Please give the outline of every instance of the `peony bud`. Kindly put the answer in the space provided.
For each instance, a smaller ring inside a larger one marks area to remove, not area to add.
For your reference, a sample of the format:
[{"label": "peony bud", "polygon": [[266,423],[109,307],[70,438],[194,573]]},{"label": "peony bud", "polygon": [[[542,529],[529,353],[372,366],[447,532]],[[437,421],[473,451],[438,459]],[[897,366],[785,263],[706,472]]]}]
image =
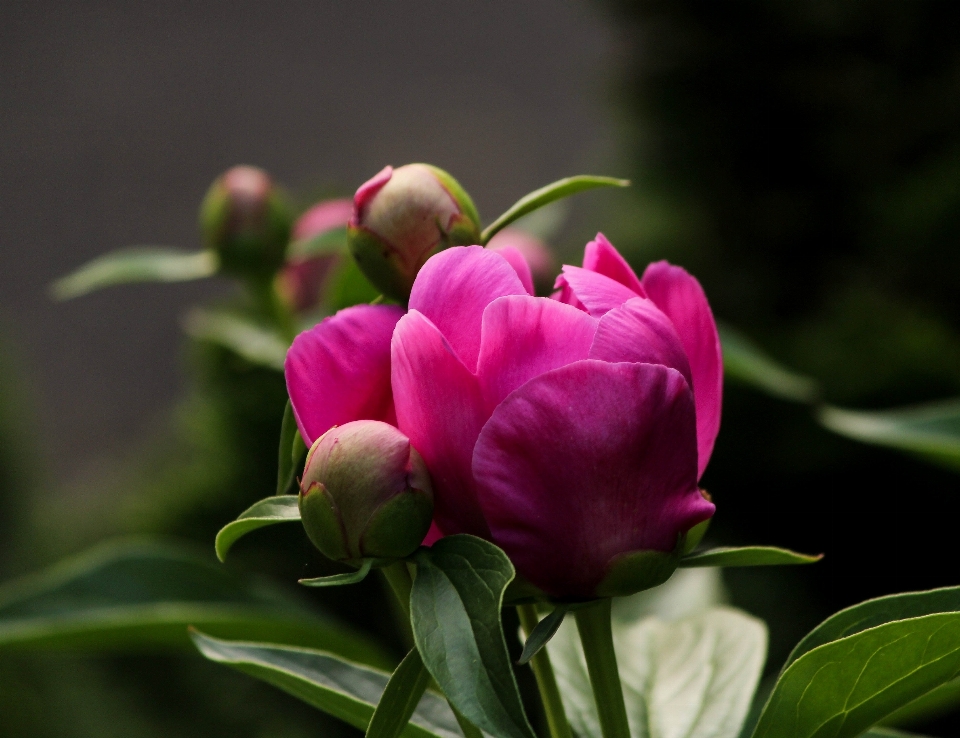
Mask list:
[{"label": "peony bud", "polygon": [[480,219],[471,199],[456,181],[444,171],[426,164],[411,164],[394,169],[388,166],[358,189],[354,199],[354,213],[348,228],[348,238],[351,252],[366,277],[388,297],[402,301],[407,301],[415,277],[427,259],[437,251],[453,245],[467,245],[480,243]]},{"label": "peony bud", "polygon": [[417,549],[430,527],[433,509],[433,493],[429,474],[421,456],[411,445],[409,439],[396,428],[380,421],[360,420],[332,428],[314,443],[307,457],[301,488],[299,505],[303,524],[310,540],[329,558],[357,565],[364,559],[391,560],[405,557]]},{"label": "peony bud", "polygon": [[205,246],[217,253],[223,271],[236,276],[262,279],[272,276],[283,263],[290,232],[292,218],[288,205],[266,172],[258,168],[249,166],[236,166],[221,175],[211,186],[201,206],[200,215],[201,231]]}]

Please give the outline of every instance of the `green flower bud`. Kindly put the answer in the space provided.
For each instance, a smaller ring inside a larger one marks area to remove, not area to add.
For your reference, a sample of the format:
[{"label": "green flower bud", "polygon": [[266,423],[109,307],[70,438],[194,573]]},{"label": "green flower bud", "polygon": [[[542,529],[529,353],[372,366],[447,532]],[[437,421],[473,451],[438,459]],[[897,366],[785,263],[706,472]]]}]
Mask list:
[{"label": "green flower bud", "polygon": [[394,169],[389,166],[359,188],[354,199],[354,213],[347,230],[350,249],[360,268],[370,281],[388,297],[406,302],[418,271],[432,254],[449,246],[478,244],[480,240],[480,220],[473,202],[455,179],[441,169],[425,164],[410,164]]},{"label": "green flower bud", "polygon": [[363,559],[374,559],[381,563],[406,557],[417,549],[430,527],[433,510],[433,492],[429,474],[421,456],[397,428],[379,421],[361,420],[330,429],[314,443],[308,455],[301,484],[300,503],[301,518],[308,537],[324,555],[333,560],[359,565]]},{"label": "green flower bud", "polygon": [[285,199],[266,172],[258,168],[249,166],[237,166],[230,169],[213,182],[205,197],[200,209],[200,224],[204,245],[218,254],[222,271],[235,276],[265,280],[271,277],[283,264],[292,222],[292,214]]}]

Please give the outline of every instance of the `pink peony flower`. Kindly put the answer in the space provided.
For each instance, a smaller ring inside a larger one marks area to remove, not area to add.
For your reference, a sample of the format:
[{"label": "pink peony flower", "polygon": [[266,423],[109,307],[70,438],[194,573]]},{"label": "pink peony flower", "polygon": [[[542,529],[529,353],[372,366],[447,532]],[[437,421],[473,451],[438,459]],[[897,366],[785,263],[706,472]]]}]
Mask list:
[{"label": "pink peony flower", "polygon": [[498,253],[475,246],[448,249],[429,258],[415,280],[406,314],[396,306],[359,306],[345,310],[298,337],[287,356],[287,386],[302,434],[310,442],[332,425],[364,417],[394,423],[422,455],[435,485],[435,534],[471,533],[493,541],[508,554],[520,573],[551,596],[593,597],[617,562],[636,552],[674,552],[684,532],[712,515],[715,507],[698,490],[698,480],[708,461],[719,426],[722,374],[719,341],[711,311],[699,283],[684,270],[662,262],[651,265],[640,280],[602,235],[587,246],[583,268],[564,266],[556,299],[532,297],[515,267]]}]

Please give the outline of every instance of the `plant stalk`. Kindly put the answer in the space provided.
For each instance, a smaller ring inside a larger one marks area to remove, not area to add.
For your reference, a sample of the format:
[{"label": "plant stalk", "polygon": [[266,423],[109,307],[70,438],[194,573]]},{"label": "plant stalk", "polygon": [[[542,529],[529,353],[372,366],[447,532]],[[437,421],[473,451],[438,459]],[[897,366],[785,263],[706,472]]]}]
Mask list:
[{"label": "plant stalk", "polygon": [[612,635],[611,618],[611,599],[604,599],[593,605],[576,611],[576,620],[598,711],[603,738],[630,738],[628,719],[617,664]]},{"label": "plant stalk", "polygon": [[[529,662],[534,673],[545,712],[551,738],[573,738],[571,729],[568,721],[547,649],[543,647]],[[539,618],[535,604],[525,604],[516,606],[522,628],[528,637],[539,622]]]}]

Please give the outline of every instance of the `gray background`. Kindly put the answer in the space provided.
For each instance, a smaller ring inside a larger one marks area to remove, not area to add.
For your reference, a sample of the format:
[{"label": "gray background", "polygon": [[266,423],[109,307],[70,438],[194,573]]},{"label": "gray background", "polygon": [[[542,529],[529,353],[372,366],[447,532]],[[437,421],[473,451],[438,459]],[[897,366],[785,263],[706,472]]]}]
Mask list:
[{"label": "gray background", "polygon": [[563,175],[615,166],[610,69],[615,60],[616,36],[596,6],[571,0],[276,2],[59,3],[34,1],[0,3],[0,351],[14,351],[27,382],[47,471],[62,480],[126,449],[158,420],[184,383],[178,319],[188,305],[226,289],[220,282],[117,288],[59,305],[45,295],[47,283],[100,253],[127,245],[152,243],[196,247],[196,207],[213,176],[234,163],[257,163],[293,189],[332,184],[350,190],[385,165],[425,159],[451,171],[474,196],[487,221],[525,192]]}]

